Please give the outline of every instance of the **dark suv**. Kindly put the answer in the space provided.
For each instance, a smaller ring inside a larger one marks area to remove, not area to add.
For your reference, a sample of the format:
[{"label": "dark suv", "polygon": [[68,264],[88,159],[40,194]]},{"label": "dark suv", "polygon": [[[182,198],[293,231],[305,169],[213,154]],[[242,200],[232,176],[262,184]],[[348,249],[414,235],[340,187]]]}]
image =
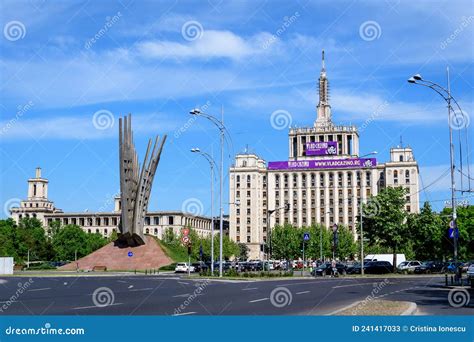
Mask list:
[{"label": "dark suv", "polygon": [[425,261],[427,262],[423,262],[420,266],[415,267],[414,272],[414,273],[418,274],[422,274],[439,273],[443,271],[445,266],[446,265],[442,262],[434,261]]},{"label": "dark suv", "polygon": [[390,273],[393,271],[393,267],[391,263],[387,261],[373,261],[364,264],[364,272],[367,274],[381,274]]},{"label": "dark suv", "polygon": [[[331,263],[324,263],[311,272],[311,275],[316,276],[320,276],[331,275],[332,273],[332,268]],[[344,264],[340,263],[336,263],[336,268],[339,275],[345,275],[346,273],[346,267]]]}]

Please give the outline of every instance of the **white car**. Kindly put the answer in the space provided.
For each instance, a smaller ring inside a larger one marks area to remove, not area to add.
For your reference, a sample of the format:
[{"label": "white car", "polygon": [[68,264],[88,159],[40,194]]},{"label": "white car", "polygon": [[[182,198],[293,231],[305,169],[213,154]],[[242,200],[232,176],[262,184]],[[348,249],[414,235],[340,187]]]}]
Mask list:
[{"label": "white car", "polygon": [[467,272],[467,278],[470,279],[474,279],[474,264],[471,264],[468,269]]},{"label": "white car", "polygon": [[193,266],[189,266],[188,263],[177,263],[175,269],[175,273],[182,273],[195,272],[195,267]]},{"label": "white car", "polygon": [[405,261],[401,263],[397,266],[398,270],[404,273],[410,273],[414,272],[415,268],[421,266],[421,262],[417,261]]}]

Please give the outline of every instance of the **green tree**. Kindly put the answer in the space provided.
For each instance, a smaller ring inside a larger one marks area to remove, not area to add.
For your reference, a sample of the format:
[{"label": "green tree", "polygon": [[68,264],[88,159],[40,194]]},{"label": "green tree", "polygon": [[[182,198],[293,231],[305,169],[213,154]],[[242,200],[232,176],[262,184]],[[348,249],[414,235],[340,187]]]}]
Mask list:
[{"label": "green tree", "polygon": [[238,243],[239,251],[238,258],[241,260],[247,260],[248,258],[249,249],[246,244],[242,243]]},{"label": "green tree", "polygon": [[[469,205],[471,206],[457,208],[457,220],[456,220],[459,231],[458,248],[458,255],[460,260],[474,260],[474,205]],[[440,215],[443,222],[442,233],[443,231],[443,252],[451,259],[453,255],[453,239],[448,237],[449,221],[451,220],[452,210],[451,208],[444,208]]]},{"label": "green tree", "polygon": [[338,259],[342,260],[353,259],[354,255],[358,253],[358,246],[354,240],[354,236],[351,231],[347,227],[343,225],[338,225],[338,242],[337,255]]},{"label": "green tree", "polygon": [[41,260],[47,260],[51,257],[49,240],[47,238],[41,222],[35,218],[22,218],[19,223],[15,233],[16,240],[15,247],[17,250],[17,255],[19,260],[27,260],[29,254],[30,261]]},{"label": "green tree", "polygon": [[[409,258],[415,258],[421,260],[439,260],[443,258],[442,242],[443,238],[443,222],[439,215],[433,211],[429,203],[425,201],[424,205],[419,214],[412,214],[407,217],[407,232],[411,240],[405,245],[410,245],[413,256],[405,255]],[[409,248],[407,253],[404,254],[409,254]]]},{"label": "green tree", "polygon": [[118,238],[118,234],[116,230],[114,229],[110,235],[107,240],[107,242],[113,242],[117,240]]},{"label": "green tree", "polygon": [[0,256],[5,257],[14,257],[15,261],[18,261],[18,251],[16,248],[16,226],[14,220],[10,218],[6,220],[0,220]]},{"label": "green tree", "polygon": [[107,244],[107,239],[102,236],[101,234],[97,233],[87,234],[86,232],[86,237],[87,237],[86,241],[87,245],[87,254],[89,254],[98,249],[102,247],[106,244]]},{"label": "green tree", "polygon": [[82,228],[76,225],[66,225],[61,228],[54,236],[52,242],[52,246],[55,253],[55,259],[59,261],[74,260],[75,256],[75,252],[77,251],[77,257],[79,258],[84,256],[88,254],[91,250],[88,245],[89,239],[87,235]]},{"label": "green tree", "polygon": [[301,233],[301,229],[296,228],[289,224],[286,224],[282,226],[276,225],[272,230],[271,238],[272,246],[272,256],[277,259],[281,259],[292,260],[300,256],[300,246],[302,237]]},{"label": "green tree", "polygon": [[305,244],[305,254],[306,258],[317,259],[319,260],[321,256],[321,246],[322,244],[323,259],[327,258],[332,257],[332,233],[325,226],[321,225],[313,225],[309,227],[303,227],[301,230],[302,233],[306,233],[306,232],[310,234],[310,238]]},{"label": "green tree", "polygon": [[408,235],[405,222],[407,215],[405,209],[407,189],[400,187],[393,188],[388,187],[381,190],[377,196],[371,198],[368,203],[363,205],[363,214],[364,236],[368,238],[370,243],[376,243],[389,248],[393,254],[393,267],[396,268],[397,264],[396,255]]}]

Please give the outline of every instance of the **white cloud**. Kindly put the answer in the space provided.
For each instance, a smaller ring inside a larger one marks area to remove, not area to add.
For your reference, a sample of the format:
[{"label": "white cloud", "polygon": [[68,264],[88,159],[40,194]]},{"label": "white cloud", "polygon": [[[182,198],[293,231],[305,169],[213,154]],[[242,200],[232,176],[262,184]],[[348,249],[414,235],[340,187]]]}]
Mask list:
[{"label": "white cloud", "polygon": [[202,37],[190,42],[186,42],[183,38],[183,42],[167,41],[147,41],[137,44],[137,52],[139,56],[147,58],[176,57],[174,58],[220,58],[239,59],[250,56],[263,53],[265,52],[264,43],[270,39],[272,35],[268,33],[259,33],[247,39],[245,39],[229,31],[203,30]]},{"label": "white cloud", "polygon": [[[113,115],[113,120],[108,120],[102,125],[96,121],[94,122],[93,114],[78,116],[62,116],[34,118],[19,118],[13,121],[0,121],[0,139],[5,140],[35,139],[67,139],[90,140],[108,138],[117,138],[119,121],[118,115]],[[134,132],[141,133],[165,134],[170,132],[178,127],[179,123],[166,118],[161,114],[141,114],[132,116]],[[96,127],[102,127],[102,129]]]},{"label": "white cloud", "polygon": [[434,123],[446,120],[446,115],[443,115],[442,110],[438,103],[434,104],[430,104],[415,102],[394,101],[383,97],[375,93],[359,92],[355,94],[345,89],[336,90],[332,93],[331,102],[333,111],[336,115],[340,113],[340,118],[346,120],[365,120],[371,118],[372,120],[404,122],[407,123],[415,122]]}]

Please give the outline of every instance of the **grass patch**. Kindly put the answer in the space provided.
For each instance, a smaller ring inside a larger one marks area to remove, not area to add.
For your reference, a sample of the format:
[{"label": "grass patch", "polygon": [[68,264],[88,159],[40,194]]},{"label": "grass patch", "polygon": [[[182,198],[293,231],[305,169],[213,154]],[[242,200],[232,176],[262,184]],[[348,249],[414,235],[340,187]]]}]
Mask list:
[{"label": "grass patch", "polygon": [[[167,256],[173,260],[174,264],[178,262],[188,262],[188,257],[187,250],[179,246],[179,247],[173,244],[168,244],[161,240],[156,237],[153,237],[157,242],[163,250]],[[172,266],[170,265],[166,265],[168,266],[164,266],[159,270],[164,270],[163,267]],[[191,262],[194,262],[196,260],[191,259]],[[173,269],[174,271],[174,266]]]}]

